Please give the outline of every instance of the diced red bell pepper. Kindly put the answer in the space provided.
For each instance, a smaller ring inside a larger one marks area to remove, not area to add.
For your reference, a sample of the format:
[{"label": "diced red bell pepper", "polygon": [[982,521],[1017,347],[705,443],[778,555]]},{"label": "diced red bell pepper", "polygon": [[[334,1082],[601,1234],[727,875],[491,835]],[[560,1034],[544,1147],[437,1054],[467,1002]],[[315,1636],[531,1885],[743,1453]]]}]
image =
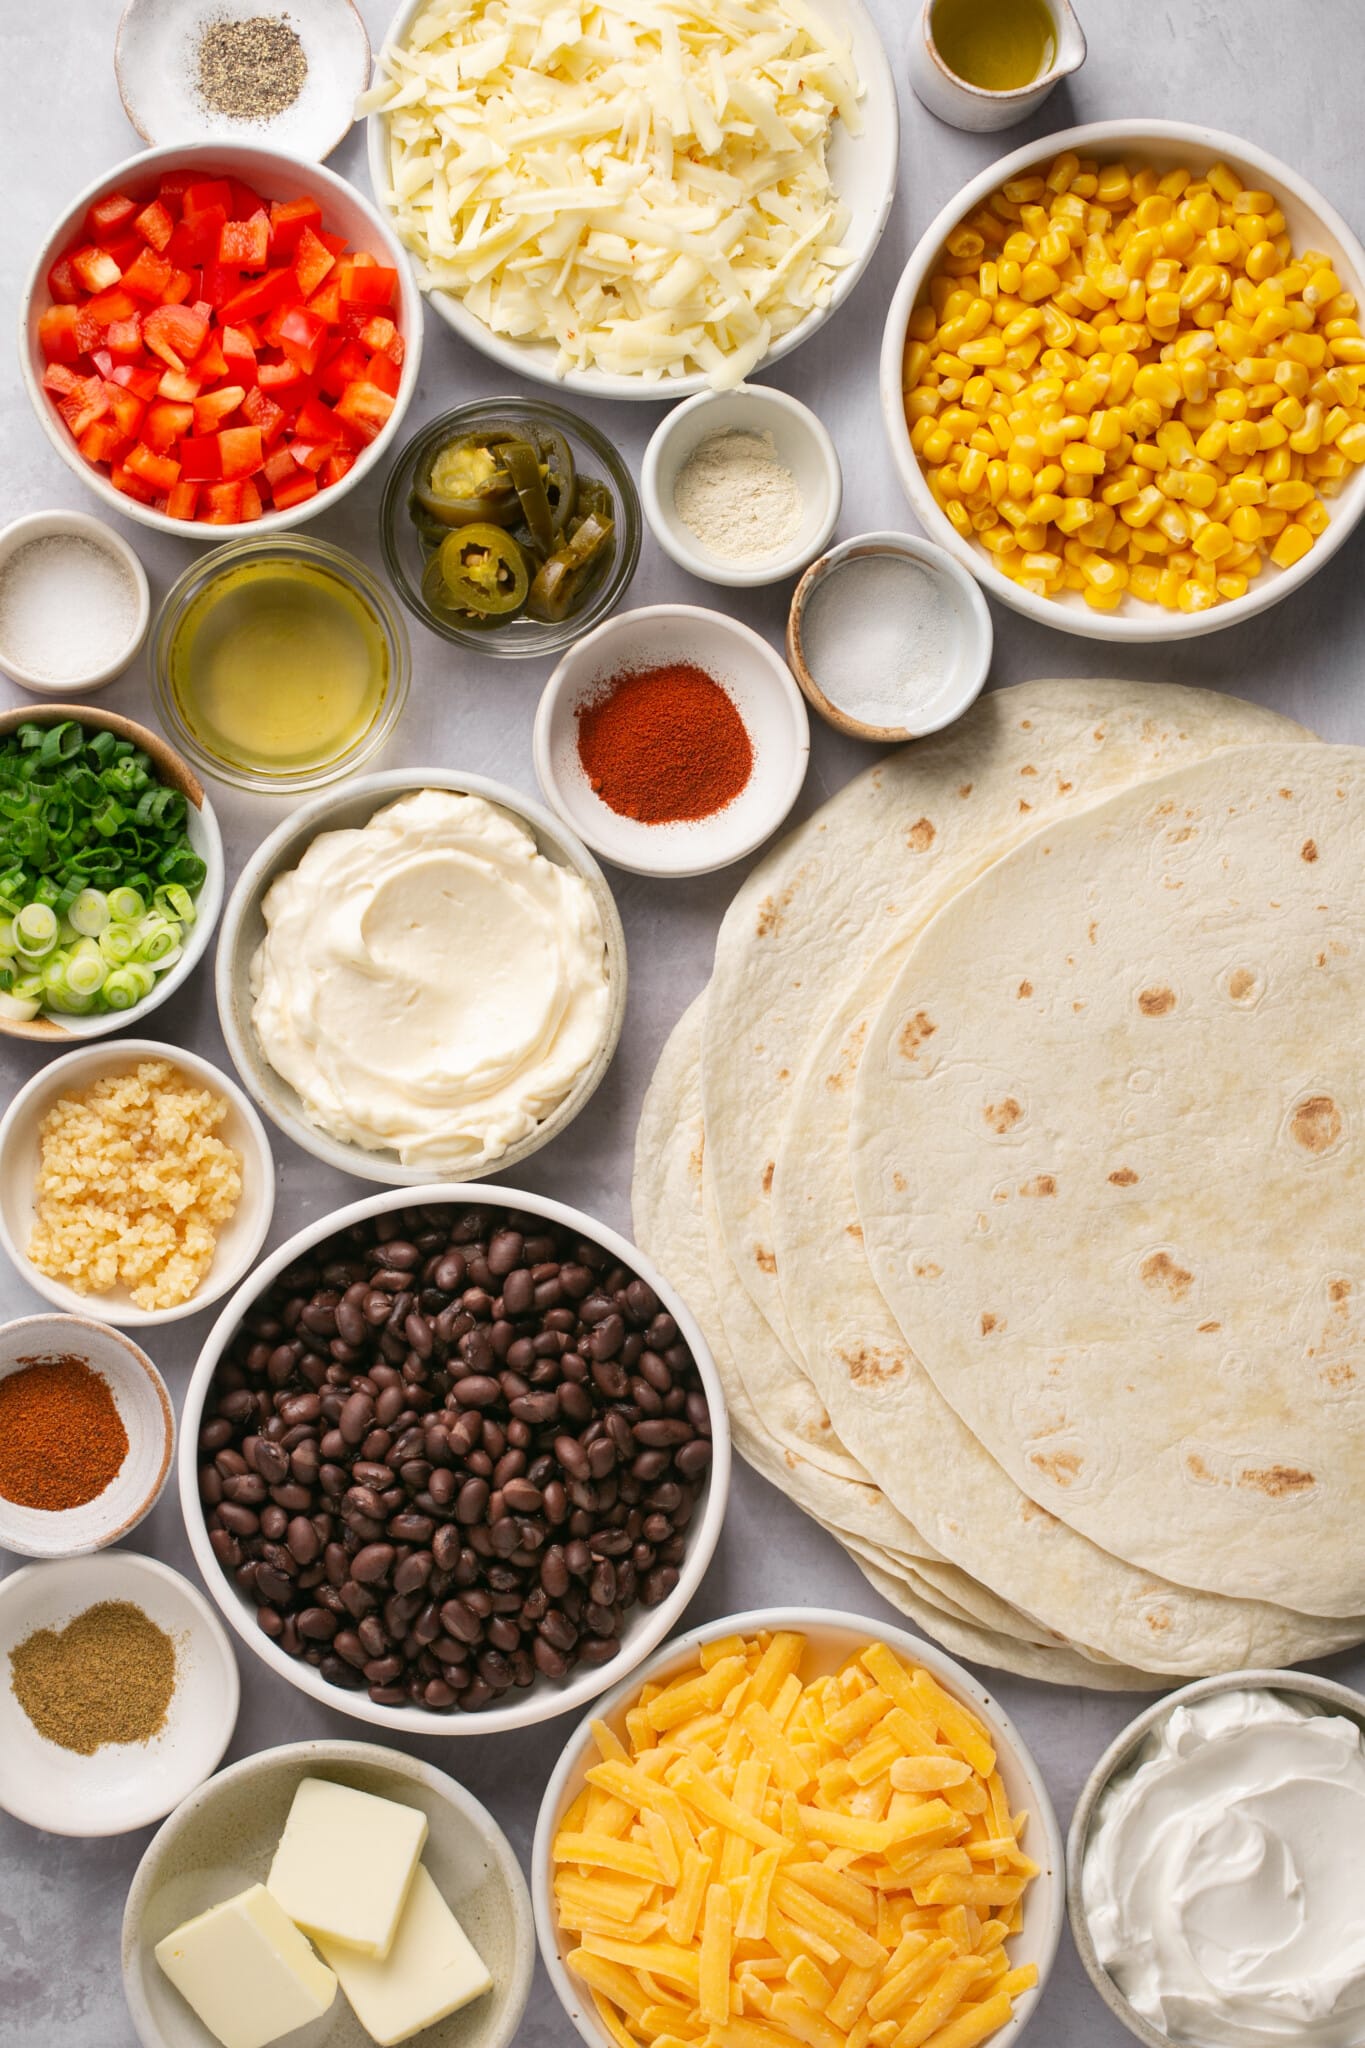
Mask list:
[{"label": "diced red bell pepper", "polygon": [[227,376],[227,361],[217,334],[211,331],[207,341],[190,366],[191,374],[200,380],[201,385],[212,385]]},{"label": "diced red bell pepper", "polygon": [[112,356],[106,347],[99,347],[90,352],[90,360],[103,378],[107,379],[111,377],[114,364]]},{"label": "diced red bell pepper", "polygon": [[142,359],[141,323],[138,315],[134,314],[128,318],[111,322],[106,332],[106,346],[116,362],[135,363]]},{"label": "diced red bell pepper", "polygon": [[149,303],[159,302],[175,273],[175,266],[165,257],[149,247],[145,247],[122,275],[122,288],[136,297]]},{"label": "diced red bell pepper", "polygon": [[319,487],[318,476],[297,464],[292,464],[293,475],[270,483],[274,507],[278,510],[285,510],[317,494]]},{"label": "diced red bell pepper", "polygon": [[225,480],[233,480],[251,475],[262,467],[263,459],[262,439],[259,429],[251,425],[221,429],[217,435],[220,454],[221,474]]},{"label": "diced red bell pepper", "polygon": [[124,459],[124,467],[158,493],[168,494],[175,486],[180,476],[180,464],[169,455],[157,452],[142,442],[137,442]]},{"label": "diced red bell pepper", "polygon": [[193,278],[187,269],[175,269],[161,296],[161,304],[166,305],[178,305],[190,299],[193,287]]},{"label": "diced red bell pepper", "polygon": [[164,253],[171,239],[175,224],[169,210],[160,198],[156,198],[143,207],[137,214],[132,224],[135,232],[151,247],[160,253]]},{"label": "diced red bell pepper", "polygon": [[397,364],[401,366],[404,359],[404,347],[403,340],[391,318],[377,314],[365,322],[359,337],[364,346],[373,352],[381,352],[389,356]]},{"label": "diced red bell pepper", "polygon": [[202,490],[199,517],[203,522],[219,524],[236,523],[241,519],[244,494],[244,481],[240,479],[226,482],[209,483]]},{"label": "diced red bell pepper", "polygon": [[168,516],[178,519],[193,521],[196,515],[200,487],[181,478],[170,492],[166,508]]},{"label": "diced red bell pepper", "polygon": [[133,436],[138,433],[147,408],[144,401],[126,387],[107,379],[103,385],[110,410],[125,435]]},{"label": "diced red bell pepper", "polygon": [[193,168],[163,173],[158,183],[158,195],[177,219],[183,207],[184,196],[188,189],[200,182],[198,174]]},{"label": "diced red bell pepper", "polygon": [[329,331],[327,323],[305,306],[295,306],[286,311],[279,327],[279,344],[285,355],[310,376],[317,369]]},{"label": "diced red bell pepper", "polygon": [[120,284],[112,288],[97,294],[87,300],[80,310],[84,317],[102,330],[115,320],[124,320],[135,316],[139,311],[136,300]]},{"label": "diced red bell pepper", "polygon": [[149,447],[159,453],[167,452],[192,431],[194,423],[194,405],[159,399],[150,405],[142,422],[142,437]]},{"label": "diced red bell pepper", "polygon": [[262,497],[253,477],[242,479],[242,496],[239,517],[244,523],[261,518],[264,509]]},{"label": "diced red bell pepper", "polygon": [[337,403],[336,414],[356,436],[367,442],[373,440],[387,423],[394,409],[394,398],[368,381],[358,380],[346,387]]},{"label": "diced red bell pepper", "polygon": [[287,360],[280,363],[258,362],[258,385],[261,390],[284,402],[299,399],[307,387],[307,377],[296,363]]},{"label": "diced red bell pepper", "polygon": [[305,227],[316,234],[321,228],[321,209],[316,201],[306,196],[287,201],[271,201],[270,209],[272,248],[278,254],[292,254],[297,248]]},{"label": "diced red bell pepper", "polygon": [[80,316],[76,306],[68,304],[55,304],[40,315],[38,331],[39,345],[47,362],[75,363],[81,352],[77,339],[77,328]]},{"label": "diced red bell pepper", "polygon": [[123,464],[116,463],[111,467],[110,482],[121,492],[145,504],[154,504],[157,492]]},{"label": "diced red bell pepper", "polygon": [[356,458],[353,450],[339,450],[328,456],[321,473],[321,483],[325,489],[342,480],[353,466]]},{"label": "diced red bell pepper", "polygon": [[318,291],[311,295],[308,301],[309,310],[316,313],[333,327],[340,325],[343,316],[339,280],[334,276],[330,276]]},{"label": "diced red bell pepper", "polygon": [[342,430],[332,409],[316,394],[312,394],[302,405],[292,423],[292,432],[298,439],[310,443],[337,444],[342,438]]},{"label": "diced red bell pepper", "polygon": [[[228,385],[206,392],[193,402],[193,432],[202,435],[217,431],[222,422],[242,405],[246,395],[245,387],[236,385]],[[180,431],[186,432],[190,429],[186,427]]]},{"label": "diced red bell pepper", "polygon": [[219,264],[252,270],[263,270],[268,262],[270,242],[270,224],[267,214],[260,212],[245,220],[229,218],[219,233],[218,258]]},{"label": "diced red bell pepper", "polygon": [[338,399],[350,384],[368,379],[370,357],[357,341],[347,341],[326,360],[319,376],[319,387],[331,398]]},{"label": "diced red bell pepper", "polygon": [[117,364],[110,380],[132,390],[145,401],[150,401],[157,396],[161,375],[158,364]]},{"label": "diced red bell pepper", "polygon": [[233,206],[232,184],[227,178],[213,179],[194,178],[182,191],[181,217],[191,228],[210,213],[221,209],[225,218],[231,214]]},{"label": "diced red bell pepper", "polygon": [[112,464],[131,444],[113,419],[103,419],[92,423],[78,439],[77,446],[83,457],[92,463],[107,462]]},{"label": "diced red bell pepper", "polygon": [[174,370],[183,372],[198,353],[208,334],[209,323],[206,315],[182,304],[157,306],[143,320],[143,335],[146,346]]},{"label": "diced red bell pepper", "polygon": [[229,217],[247,221],[256,213],[264,213],[269,220],[269,209],[265,200],[252,188],[239,179],[234,177],[229,179],[231,198],[229,206]]},{"label": "diced red bell pepper", "polygon": [[185,436],[179,443],[178,452],[182,467],[182,474],[187,481],[200,482],[214,482],[222,479],[222,461],[218,435],[214,433],[202,436]]},{"label": "diced red bell pepper", "polygon": [[93,240],[106,242],[116,237],[127,228],[137,214],[137,202],[121,192],[111,192],[93,203],[86,216],[86,230]]},{"label": "diced red bell pepper", "polygon": [[311,227],[305,225],[300,233],[293,260],[300,289],[306,298],[312,295],[335,266],[336,260]]},{"label": "diced red bell pepper", "polygon": [[271,452],[262,465],[262,472],[265,482],[273,492],[277,485],[287,483],[295,478],[299,467],[289,449],[282,447]]},{"label": "diced red bell pepper", "polygon": [[75,251],[70,260],[77,279],[83,289],[92,293],[100,293],[117,284],[121,276],[119,264],[108,251],[93,245],[87,245]]},{"label": "diced red bell pepper", "polygon": [[64,304],[75,304],[85,296],[85,288],[76,274],[69,253],[58,258],[50,268],[48,274],[48,287],[55,301]]},{"label": "diced red bell pepper", "polygon": [[71,391],[58,399],[58,409],[73,435],[78,439],[94,422],[109,415],[111,408],[104,381],[98,376],[78,377]]},{"label": "diced red bell pepper", "polygon": [[398,279],[396,269],[373,262],[363,263],[355,256],[339,263],[339,280],[343,305],[361,306],[376,311],[383,311],[391,305]]},{"label": "diced red bell pepper", "polygon": [[57,395],[68,395],[76,389],[81,380],[72,368],[60,362],[52,361],[46,367],[41,381],[44,389]]},{"label": "diced red bell pepper", "polygon": [[223,324],[239,325],[244,321],[257,319],[276,307],[301,302],[302,295],[293,269],[282,267],[269,270],[249,282],[218,309]]},{"label": "diced red bell pepper", "polygon": [[204,266],[201,275],[202,298],[214,308],[220,308],[229,302],[242,289],[244,280],[238,268],[215,261]]},{"label": "diced red bell pepper", "polygon": [[402,374],[401,369],[386,353],[378,352],[370,358],[368,370],[368,381],[395,398],[400,388]]},{"label": "diced red bell pepper", "polygon": [[224,374],[231,376],[233,381],[249,388],[257,383],[257,366],[255,349],[241,329],[228,326],[221,329],[219,340],[224,359]]},{"label": "diced red bell pepper", "polygon": [[284,408],[277,404],[256,386],[251,386],[247,391],[242,407],[244,417],[261,431],[263,445],[267,447],[272,445],[284,428],[287,418]]},{"label": "diced red bell pepper", "polygon": [[331,445],[324,443],[311,443],[295,438],[289,444],[290,451],[297,463],[316,475],[322,471],[331,451]]},{"label": "diced red bell pepper", "polygon": [[199,378],[189,373],[166,369],[161,374],[156,388],[159,396],[174,403],[191,404],[199,396],[202,387]]},{"label": "diced red bell pepper", "polygon": [[347,246],[346,237],[330,232],[323,228],[316,230],[324,244],[334,256],[340,257],[345,254]]},{"label": "diced red bell pepper", "polygon": [[187,193],[187,207],[181,223],[182,237],[174,238],[167,252],[175,261],[190,265],[200,265],[216,261],[220,237],[229,217],[227,207],[211,202],[193,213],[189,210]]}]

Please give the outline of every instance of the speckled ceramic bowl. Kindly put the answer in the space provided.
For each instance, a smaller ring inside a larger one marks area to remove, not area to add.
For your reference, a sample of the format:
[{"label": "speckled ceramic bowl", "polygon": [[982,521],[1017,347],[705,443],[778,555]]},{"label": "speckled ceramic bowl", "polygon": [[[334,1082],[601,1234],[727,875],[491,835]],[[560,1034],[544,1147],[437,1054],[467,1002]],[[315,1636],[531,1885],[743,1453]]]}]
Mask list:
[{"label": "speckled ceramic bowl", "polygon": [[[141,2048],[214,2048],[214,2039],[162,1973],[154,1957],[155,1944],[184,1921],[265,1878],[298,1783],[306,1776],[324,1777],[425,1811],[430,1826],[422,1861],[494,1978],[493,1990],[421,2033],[422,2048],[507,2048],[517,2034],[531,1985],[536,1943],[527,1886],[506,1836],[482,1804],[446,1774],[419,1760],[377,1745],[321,1739],[268,1750],[233,1764],[182,1802],[153,1839],[133,1878],[124,1913],[122,1947],[123,1986]],[[300,2048],[369,2048],[370,2039],[339,1990],[327,2016],[289,2038]]]}]

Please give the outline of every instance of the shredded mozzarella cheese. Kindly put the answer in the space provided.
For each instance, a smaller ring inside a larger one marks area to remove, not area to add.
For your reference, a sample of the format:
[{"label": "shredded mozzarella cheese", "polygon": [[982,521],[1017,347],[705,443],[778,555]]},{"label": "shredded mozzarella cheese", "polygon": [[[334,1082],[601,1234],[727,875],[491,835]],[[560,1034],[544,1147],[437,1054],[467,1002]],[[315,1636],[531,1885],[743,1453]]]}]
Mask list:
[{"label": "shredded mozzarella cheese", "polygon": [[848,216],[831,184],[826,155],[835,119],[857,134],[861,89],[851,52],[806,0],[435,0],[381,61],[382,75],[357,110],[386,116],[389,186],[381,194],[427,288],[451,293],[497,335],[556,345],[556,374],[588,368],[655,381],[701,369],[717,389],[738,385],[777,340],[830,298],[839,272],[852,258],[842,246]]}]

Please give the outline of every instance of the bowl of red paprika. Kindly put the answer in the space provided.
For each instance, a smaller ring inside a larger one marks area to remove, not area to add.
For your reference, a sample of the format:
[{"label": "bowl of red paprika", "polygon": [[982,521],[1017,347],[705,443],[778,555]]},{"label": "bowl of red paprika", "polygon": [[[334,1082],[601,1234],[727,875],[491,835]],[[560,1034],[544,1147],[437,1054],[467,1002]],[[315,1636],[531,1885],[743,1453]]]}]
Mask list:
[{"label": "bowl of red paprika", "polygon": [[754,630],[717,611],[676,604],[638,608],[609,621],[576,643],[551,675],[538,707],[534,736],[535,765],[542,792],[559,817],[593,850],[620,868],[651,876],[689,877],[719,869],[751,853],[782,824],[801,790],[810,754],[806,704],[782,656]]},{"label": "bowl of red paprika", "polygon": [[174,1417],[167,1389],[154,1364],[135,1343],[109,1326],[83,1316],[42,1314],[14,1321],[0,1329],[0,1547],[30,1558],[49,1559],[86,1555],[121,1540],[145,1517],[159,1496],[169,1473],[174,1441]]}]

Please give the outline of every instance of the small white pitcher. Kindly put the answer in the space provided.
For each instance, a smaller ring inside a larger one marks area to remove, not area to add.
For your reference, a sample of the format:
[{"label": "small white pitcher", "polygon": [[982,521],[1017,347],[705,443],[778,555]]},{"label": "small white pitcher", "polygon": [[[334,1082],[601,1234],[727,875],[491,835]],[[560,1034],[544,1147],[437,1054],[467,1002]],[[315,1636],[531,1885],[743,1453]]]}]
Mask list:
[{"label": "small white pitcher", "polygon": [[1087,54],[1086,38],[1069,0],[1045,0],[1055,26],[1055,60],[1048,70],[1024,86],[1008,91],[990,90],[973,85],[949,70],[934,44],[931,20],[934,0],[923,0],[918,28],[911,36],[909,59],[910,82],[917,97],[939,119],[961,129],[981,132],[1007,128],[1029,117],[1041,106],[1058,81],[1081,66]]}]

